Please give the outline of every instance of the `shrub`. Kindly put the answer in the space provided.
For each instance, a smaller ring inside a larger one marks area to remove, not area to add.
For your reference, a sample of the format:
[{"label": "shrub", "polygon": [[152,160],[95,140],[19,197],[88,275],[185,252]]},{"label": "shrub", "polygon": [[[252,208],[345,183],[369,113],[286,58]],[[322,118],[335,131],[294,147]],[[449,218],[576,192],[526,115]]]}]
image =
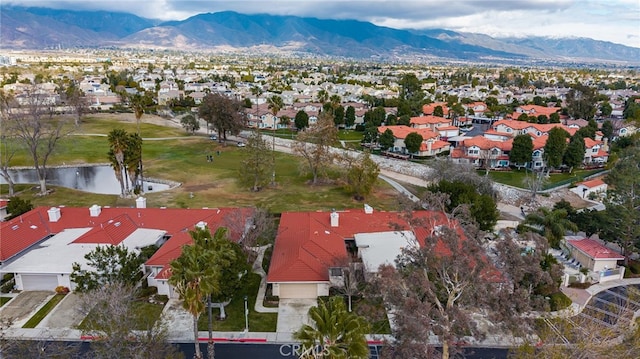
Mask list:
[{"label": "shrub", "polygon": [[67,294],[71,291],[70,290],[68,287],[64,286],[58,286],[55,288],[55,292],[58,294]]},{"label": "shrub", "polygon": [[591,283],[587,281],[583,283],[577,282],[576,282],[569,284],[569,287],[573,288],[584,289],[589,288],[591,285]]},{"label": "shrub", "polygon": [[571,305],[572,303],[571,299],[567,297],[564,293],[560,292],[556,292],[556,293],[551,294],[549,298],[549,302],[551,311],[555,311],[564,309]]}]

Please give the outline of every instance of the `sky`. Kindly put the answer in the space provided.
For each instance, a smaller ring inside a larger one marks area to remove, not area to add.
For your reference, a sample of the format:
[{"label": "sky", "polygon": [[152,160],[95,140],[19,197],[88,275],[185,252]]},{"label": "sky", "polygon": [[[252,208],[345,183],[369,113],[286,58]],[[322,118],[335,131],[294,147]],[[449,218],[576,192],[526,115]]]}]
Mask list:
[{"label": "sky", "polygon": [[142,17],[165,20],[182,20],[199,13],[226,11],[230,10],[246,14],[268,13],[274,15],[290,15],[328,19],[352,19],[371,22],[377,25],[400,29],[426,29],[435,28],[484,34],[496,37],[505,37],[509,36],[586,37],[640,48],[640,0],[430,0],[414,1],[392,0],[323,0],[248,1],[242,0],[81,0],[1,0],[6,4],[80,10],[99,10],[129,12]]}]

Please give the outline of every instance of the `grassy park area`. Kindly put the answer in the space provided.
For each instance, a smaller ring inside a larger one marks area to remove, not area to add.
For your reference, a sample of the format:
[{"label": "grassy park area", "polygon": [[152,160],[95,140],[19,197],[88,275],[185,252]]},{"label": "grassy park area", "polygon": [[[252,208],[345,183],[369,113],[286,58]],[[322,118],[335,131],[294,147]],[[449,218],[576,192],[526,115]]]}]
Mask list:
[{"label": "grassy park area", "polygon": [[[253,192],[238,186],[237,179],[244,149],[210,140],[204,136],[189,136],[182,129],[144,123],[141,126],[141,136],[148,139],[143,142],[144,176],[178,182],[182,185],[168,191],[145,194],[149,208],[162,206],[188,208],[214,207],[259,206],[274,212],[314,210],[335,208],[339,209],[361,207],[362,203],[354,200],[343,190],[340,180],[331,185],[313,186],[308,185],[309,176],[302,174],[299,157],[282,153],[276,153],[276,187],[266,188],[259,192]],[[106,136],[113,128],[122,128],[130,132],[136,132],[136,121],[124,121],[112,116],[108,118],[87,117],[75,133],[61,141],[55,153],[51,156],[48,166],[96,163],[107,163],[108,142]],[[26,199],[30,199],[35,206],[50,206],[63,204],[69,206],[88,206],[95,204],[106,206],[135,206],[134,198],[127,199],[114,195],[104,195],[81,192],[71,189],[57,187],[51,195],[42,197],[34,196],[38,192],[29,186],[20,186],[24,191],[20,195]],[[372,195],[365,200],[374,207],[388,210],[395,209],[396,192],[380,180]],[[12,166],[33,166],[26,152],[19,152],[12,161]],[[213,162],[207,162],[207,155],[214,155]],[[8,189],[4,184],[0,190],[6,195]],[[153,138],[172,138],[163,140],[149,140]]]}]

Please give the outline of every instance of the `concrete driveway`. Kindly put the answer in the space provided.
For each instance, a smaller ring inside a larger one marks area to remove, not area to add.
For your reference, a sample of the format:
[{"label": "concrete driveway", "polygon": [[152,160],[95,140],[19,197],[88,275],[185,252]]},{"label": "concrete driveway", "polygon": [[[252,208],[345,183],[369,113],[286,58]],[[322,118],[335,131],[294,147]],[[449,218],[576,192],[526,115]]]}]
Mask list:
[{"label": "concrete driveway", "polygon": [[281,333],[292,333],[300,329],[303,324],[309,324],[308,312],[310,308],[317,305],[317,299],[280,299],[279,301],[277,327],[276,332]]},{"label": "concrete driveway", "polygon": [[3,318],[8,318],[12,320],[14,326],[21,326],[30,317],[31,313],[35,312],[40,306],[45,304],[55,293],[51,291],[23,291],[12,300],[0,308],[0,316]]},{"label": "concrete driveway", "polygon": [[82,299],[76,293],[68,293],[62,301],[39,323],[38,328],[74,328],[80,324],[85,317],[85,315],[80,311]]}]

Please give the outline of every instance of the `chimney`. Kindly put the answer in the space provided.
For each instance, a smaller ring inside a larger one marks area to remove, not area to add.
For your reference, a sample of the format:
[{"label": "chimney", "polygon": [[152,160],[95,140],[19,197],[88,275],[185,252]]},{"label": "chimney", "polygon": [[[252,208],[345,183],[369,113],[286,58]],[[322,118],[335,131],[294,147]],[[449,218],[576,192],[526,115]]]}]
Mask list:
[{"label": "chimney", "polygon": [[92,217],[97,217],[100,215],[101,211],[101,207],[96,204],[93,204],[89,209],[91,218]]},{"label": "chimney", "polygon": [[146,208],[146,198],[142,197],[138,197],[136,200],[136,208]]},{"label": "chimney", "polygon": [[373,207],[369,206],[371,205],[365,204],[364,205],[364,210],[365,214],[372,214],[373,212]]},{"label": "chimney", "polygon": [[46,212],[48,213],[49,221],[52,222],[57,222],[61,217],[61,213],[60,208],[56,207],[52,207]]},{"label": "chimney", "polygon": [[339,214],[334,210],[333,210],[330,215],[330,219],[331,227],[338,227],[339,225]]}]

